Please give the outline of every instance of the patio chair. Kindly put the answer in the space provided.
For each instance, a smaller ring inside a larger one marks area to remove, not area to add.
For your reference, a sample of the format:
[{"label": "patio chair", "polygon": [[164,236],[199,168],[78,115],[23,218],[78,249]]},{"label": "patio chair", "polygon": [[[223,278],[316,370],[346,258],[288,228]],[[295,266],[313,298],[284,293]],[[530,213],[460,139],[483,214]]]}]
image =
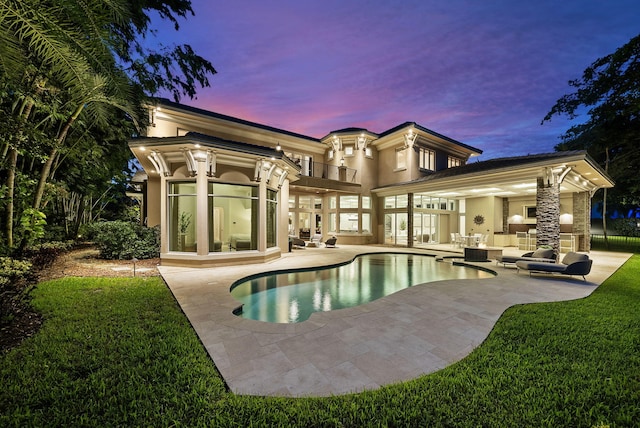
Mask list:
[{"label": "patio chair", "polygon": [[319,247],[321,242],[322,242],[322,235],[320,234],[314,234],[311,238],[311,239],[308,245],[310,247]]},{"label": "patio chair", "polygon": [[507,264],[514,264],[518,261],[522,260],[529,261],[545,263],[556,263],[557,259],[557,256],[552,249],[540,248],[533,252],[529,252],[525,253],[520,256],[515,256],[503,255],[501,254],[496,256],[496,266],[501,262],[505,268]]},{"label": "patio chair", "polygon": [[336,243],[337,239],[336,237],[330,237],[325,243],[325,247],[329,248],[330,247],[334,248],[336,247]]},{"label": "patio chair", "polygon": [[587,255],[574,252],[570,252],[566,254],[561,263],[557,264],[522,260],[516,262],[516,267],[520,270],[528,270],[530,275],[533,273],[555,273],[573,276],[574,275],[582,276],[586,282],[586,275],[590,272],[593,262]]},{"label": "patio chair", "polygon": [[290,237],[290,238],[292,242],[292,246],[295,247],[300,248],[304,248],[306,244],[305,241],[299,238],[295,237]]}]

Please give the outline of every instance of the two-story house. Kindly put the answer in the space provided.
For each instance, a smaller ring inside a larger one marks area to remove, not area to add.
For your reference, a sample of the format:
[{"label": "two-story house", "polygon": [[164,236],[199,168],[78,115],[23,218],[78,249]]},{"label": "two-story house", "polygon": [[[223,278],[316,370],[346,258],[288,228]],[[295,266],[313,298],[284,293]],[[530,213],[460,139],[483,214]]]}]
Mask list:
[{"label": "two-story house", "polygon": [[168,101],[162,100],[150,110],[151,120],[146,137],[131,140],[130,147],[147,174],[143,212],[147,225],[161,227],[161,256],[163,264],[210,266],[264,261],[279,257],[287,249],[291,235],[307,241],[315,235],[336,236],[341,244],[387,244],[411,247],[450,242],[455,234],[463,236],[482,234],[487,245],[519,245],[518,234],[538,230],[536,241],[557,246],[557,234],[570,233],[575,250],[589,250],[590,201],[595,189],[613,186],[612,180],[583,152],[564,152],[469,162],[482,151],[408,121],[380,134],[357,128],[348,128],[331,132],[320,139]]}]

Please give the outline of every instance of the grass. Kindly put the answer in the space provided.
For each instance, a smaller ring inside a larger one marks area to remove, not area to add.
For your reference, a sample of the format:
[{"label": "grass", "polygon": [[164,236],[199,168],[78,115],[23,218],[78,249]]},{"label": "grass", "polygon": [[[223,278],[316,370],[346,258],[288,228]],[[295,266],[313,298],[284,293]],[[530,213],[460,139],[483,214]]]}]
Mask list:
[{"label": "grass", "polygon": [[485,342],[465,359],[441,371],[410,381],[363,393],[336,397],[295,399],[237,396],[227,391],[221,378],[165,285],[158,279],[68,278],[40,284],[35,291],[34,304],[47,318],[41,331],[18,348],[0,357],[0,426],[404,426],[606,426],[617,427],[636,426],[640,418],[640,284],[636,275],[640,270],[640,256],[636,255],[589,297],[575,301],[515,306],[504,313]]}]

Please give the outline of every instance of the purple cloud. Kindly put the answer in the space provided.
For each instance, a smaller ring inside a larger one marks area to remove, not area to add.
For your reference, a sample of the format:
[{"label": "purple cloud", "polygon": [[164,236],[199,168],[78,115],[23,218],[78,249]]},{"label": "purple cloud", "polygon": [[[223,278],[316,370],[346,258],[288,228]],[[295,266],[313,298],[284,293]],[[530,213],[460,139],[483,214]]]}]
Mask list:
[{"label": "purple cloud", "polygon": [[335,129],[354,126],[380,132],[406,121],[412,121],[486,151],[482,158],[550,151],[570,124],[561,117],[540,126],[541,120],[557,99],[569,91],[568,80],[576,78],[594,60],[613,51],[638,33],[639,3],[635,0],[600,2],[578,0],[525,2],[506,1],[480,2],[469,0],[427,1],[349,0],[260,2],[247,0],[218,1],[192,0],[196,15],[183,24],[180,32],[162,31],[162,39],[190,44],[213,63],[219,73],[211,79],[212,87],[199,91],[197,100],[182,100],[188,104],[320,138]]}]

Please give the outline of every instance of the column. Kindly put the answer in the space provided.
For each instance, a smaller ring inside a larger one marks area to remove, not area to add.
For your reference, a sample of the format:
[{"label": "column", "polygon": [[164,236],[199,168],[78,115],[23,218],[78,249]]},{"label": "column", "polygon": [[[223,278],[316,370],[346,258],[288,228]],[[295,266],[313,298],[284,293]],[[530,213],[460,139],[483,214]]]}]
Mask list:
[{"label": "column", "polygon": [[591,200],[591,196],[589,192],[573,193],[573,232],[576,236],[577,251],[590,251],[590,230]]},{"label": "column", "polygon": [[556,254],[559,254],[559,241],[560,225],[559,221],[560,215],[560,185],[555,178],[555,173],[551,179],[545,179],[549,176],[543,177],[538,177],[537,181],[536,208],[537,235],[536,248],[545,245],[552,247]]},{"label": "column", "polygon": [[197,229],[196,233],[197,251],[197,255],[207,255],[209,251],[209,224],[208,201],[208,181],[205,158],[198,157],[200,158],[196,158],[197,164],[196,184],[197,206]]}]

